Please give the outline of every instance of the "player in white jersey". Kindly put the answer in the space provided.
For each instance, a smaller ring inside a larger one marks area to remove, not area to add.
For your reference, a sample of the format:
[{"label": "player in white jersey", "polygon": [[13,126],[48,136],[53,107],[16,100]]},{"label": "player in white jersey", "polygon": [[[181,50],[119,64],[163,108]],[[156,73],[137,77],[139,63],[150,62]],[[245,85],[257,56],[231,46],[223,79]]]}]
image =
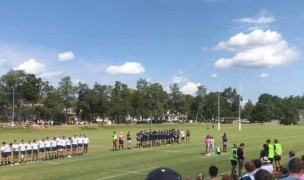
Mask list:
[{"label": "player in white jersey", "polygon": [[19,145],[20,155],[21,159],[21,163],[22,163],[26,162],[24,161],[26,158],[26,149],[24,141],[25,140],[21,140],[21,143]]},{"label": "player in white jersey", "polygon": [[44,141],[45,149],[45,160],[46,160],[50,159],[51,153],[51,141],[48,136],[47,138],[46,136],[46,140]]},{"label": "player in white jersey", "polygon": [[18,164],[19,154],[19,146],[16,140],[14,140],[12,145],[13,155],[13,164],[17,164],[16,165]]},{"label": "player in white jersey", "polygon": [[52,150],[51,148],[52,155],[52,159],[56,158],[57,160],[57,149],[56,138],[55,136],[51,142],[51,144]]},{"label": "player in white jersey", "polygon": [[67,157],[71,157],[71,137],[70,137],[66,139],[66,155]]},{"label": "player in white jersey", "polygon": [[33,150],[33,159],[34,163],[36,161],[38,161],[38,142],[37,144],[36,139],[34,139],[31,145]]},{"label": "player in white jersey", "polygon": [[83,139],[81,134],[78,134],[80,135],[76,138],[78,147],[78,153],[77,151],[78,155],[81,155],[83,152]]},{"label": "player in white jersey", "polygon": [[88,153],[88,149],[89,139],[85,134],[83,137],[83,142],[84,146],[83,150],[83,154],[87,154]]},{"label": "player in white jersey", "polygon": [[1,148],[0,147],[1,153],[1,159],[2,157],[1,166],[3,167],[7,165],[8,165],[8,161],[7,148],[9,148],[7,144],[5,143],[7,142],[3,142]]},{"label": "player in white jersey", "polygon": [[46,140],[43,139],[39,141],[38,140],[39,153],[38,157],[40,162],[41,161],[44,160],[45,154],[45,146],[44,141]]},{"label": "player in white jersey", "polygon": [[32,144],[30,140],[27,140],[29,141],[25,144],[26,152],[26,162],[28,163],[33,161],[32,156],[32,152],[33,154],[32,149]]},{"label": "player in white jersey", "polygon": [[10,161],[12,152],[12,147],[13,143],[9,143],[11,144],[7,145],[8,149],[7,147],[6,151],[8,158],[8,165],[12,165],[10,166],[14,165],[10,163],[12,162]]},{"label": "player in white jersey", "polygon": [[64,135],[61,140],[61,144],[62,148],[61,155],[62,158],[66,156],[66,139]]},{"label": "player in white jersey", "polygon": [[75,156],[76,155],[77,147],[78,149],[77,144],[77,135],[74,135],[74,138],[73,136],[71,142],[72,140],[72,156]]}]

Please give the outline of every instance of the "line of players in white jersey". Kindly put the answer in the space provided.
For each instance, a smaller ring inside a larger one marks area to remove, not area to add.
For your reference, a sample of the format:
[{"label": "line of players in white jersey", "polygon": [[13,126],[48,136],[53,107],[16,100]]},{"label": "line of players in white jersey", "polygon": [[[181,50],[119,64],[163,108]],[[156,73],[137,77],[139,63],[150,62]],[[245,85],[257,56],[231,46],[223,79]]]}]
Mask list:
[{"label": "line of players in white jersey", "polygon": [[3,142],[1,148],[0,146],[2,160],[1,165],[2,167],[10,165],[17,165],[20,163],[31,163],[60,158],[69,157],[80,155],[87,155],[88,151],[89,138],[85,135],[79,134],[72,137],[67,138],[64,136],[55,137],[51,140],[48,136],[44,139],[38,140],[34,139],[33,141],[29,140],[26,143],[23,139],[19,144],[15,139],[13,143],[9,143]]}]

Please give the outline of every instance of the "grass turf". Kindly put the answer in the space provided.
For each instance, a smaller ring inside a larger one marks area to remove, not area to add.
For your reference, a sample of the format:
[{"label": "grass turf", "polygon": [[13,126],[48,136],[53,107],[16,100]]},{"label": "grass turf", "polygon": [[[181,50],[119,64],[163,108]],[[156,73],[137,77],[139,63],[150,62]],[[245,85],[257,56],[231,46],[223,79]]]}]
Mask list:
[{"label": "grass turf", "polygon": [[[163,166],[171,168],[177,171],[184,177],[190,175],[194,177],[196,173],[200,171],[206,174],[210,165],[215,165],[219,167],[219,174],[230,174],[230,168],[229,153],[219,155],[207,156],[203,155],[204,149],[204,140],[207,134],[209,134],[215,137],[215,147],[222,146],[221,136],[226,132],[228,139],[228,150],[230,150],[233,143],[245,143],[245,152],[246,160],[251,160],[259,157],[260,151],[265,140],[269,138],[273,141],[274,138],[278,138],[279,142],[282,146],[284,156],[282,161],[285,166],[288,158],[288,151],[291,149],[295,150],[298,157],[304,154],[302,133],[304,126],[300,125],[296,126],[264,125],[242,125],[242,131],[238,131],[237,125],[221,125],[221,129],[219,132],[216,128],[207,130],[207,124],[165,124],[161,125],[128,125],[108,126],[100,128],[95,126],[57,126],[45,129],[36,129],[4,128],[0,129],[0,141],[12,142],[15,139],[19,141],[22,139],[26,140],[31,139],[41,139],[47,136],[51,137],[60,135],[71,136],[75,134],[85,134],[90,138],[89,151],[89,155],[48,161],[9,167],[4,167],[0,169],[0,179],[4,179],[8,180],[13,179],[77,179],[99,180],[108,179],[144,179],[148,173],[157,167]],[[152,129],[161,130],[170,128],[183,129],[189,128],[191,131],[191,143],[167,145],[157,147],[134,149],[136,143],[135,135],[138,131]],[[126,136],[127,131],[131,131],[133,144],[133,148],[112,152],[112,133],[114,129],[117,133],[122,131]]]}]

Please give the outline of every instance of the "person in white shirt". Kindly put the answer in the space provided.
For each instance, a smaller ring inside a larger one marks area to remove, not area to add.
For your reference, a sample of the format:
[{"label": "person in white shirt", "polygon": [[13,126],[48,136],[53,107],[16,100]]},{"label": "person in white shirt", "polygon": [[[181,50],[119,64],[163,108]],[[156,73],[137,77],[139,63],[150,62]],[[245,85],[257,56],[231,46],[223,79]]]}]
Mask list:
[{"label": "person in white shirt", "polygon": [[50,159],[51,153],[51,141],[48,136],[47,138],[46,136],[46,140],[44,141],[45,149],[45,160],[46,160]]},{"label": "person in white shirt", "polygon": [[183,128],[180,133],[181,139],[182,144],[183,143],[185,138],[185,131],[184,133]]},{"label": "person in white shirt", "polygon": [[24,140],[21,140],[21,144],[20,142],[19,147],[21,158],[21,163],[22,163],[26,162],[24,160],[26,157],[26,149],[25,145]]},{"label": "person in white shirt", "polygon": [[66,153],[67,157],[71,157],[71,145],[72,141],[71,143],[72,138],[70,136],[67,140],[66,138],[66,151],[67,155]]},{"label": "person in white shirt", "polygon": [[2,157],[1,166],[3,167],[8,165],[8,156],[6,152],[8,147],[6,143],[7,142],[3,142],[1,148],[0,147],[1,153],[1,159]]},{"label": "person in white shirt", "polygon": [[45,155],[44,151],[45,153],[45,144],[44,143],[45,139],[41,139],[43,140],[38,141],[39,153],[39,157],[38,155],[39,161],[44,160]]},{"label": "person in white shirt", "polygon": [[83,139],[81,134],[75,139],[77,140],[78,152],[79,155],[83,153]]},{"label": "person in white shirt", "polygon": [[26,162],[29,163],[33,161],[32,156],[32,144],[30,140],[27,140],[29,141],[25,144],[26,152]]},{"label": "person in white shirt", "polygon": [[18,164],[19,154],[19,146],[16,140],[14,140],[12,145],[13,155],[13,164],[17,164],[16,165]]},{"label": "person in white shirt", "polygon": [[51,142],[51,149],[52,147],[51,152],[52,156],[51,159],[52,159],[56,158],[57,160],[57,147],[56,138],[55,136]]},{"label": "person in white shirt", "polygon": [[83,148],[83,154],[87,154],[88,153],[88,149],[89,139],[85,134],[83,137],[84,150]]},{"label": "person in white shirt", "polygon": [[65,157],[66,155],[66,138],[64,135],[61,140],[62,151],[61,152],[61,157]]},{"label": "person in white shirt", "polygon": [[33,150],[33,159],[34,163],[36,161],[38,161],[38,142],[37,144],[36,139],[34,139],[31,145]]},{"label": "person in white shirt", "polygon": [[77,135],[74,135],[74,137],[72,137],[72,155],[75,156],[77,152],[76,152],[78,147],[77,144],[78,146],[77,141]]}]

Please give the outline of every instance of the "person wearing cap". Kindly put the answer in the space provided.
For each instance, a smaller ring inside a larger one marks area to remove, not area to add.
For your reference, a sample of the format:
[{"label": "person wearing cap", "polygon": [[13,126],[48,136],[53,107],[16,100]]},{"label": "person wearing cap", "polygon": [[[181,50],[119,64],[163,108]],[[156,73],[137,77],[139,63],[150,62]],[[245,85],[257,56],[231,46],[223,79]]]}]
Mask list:
[{"label": "person wearing cap", "polygon": [[282,169],[281,159],[282,153],[282,147],[279,143],[278,139],[274,139],[274,159],[276,167],[276,170],[277,172]]},{"label": "person wearing cap", "polygon": [[236,173],[237,158],[237,145],[235,144],[233,144],[233,148],[231,150],[230,157],[229,157],[231,164],[232,168],[231,166],[231,173]]},{"label": "person wearing cap", "polygon": [[283,180],[301,180],[301,176],[303,173],[304,165],[302,160],[298,158],[292,158],[288,165],[289,174],[288,177],[280,179]]},{"label": "person wearing cap", "polygon": [[266,157],[261,158],[262,166],[261,165],[260,169],[263,169],[267,171],[271,174],[273,173],[273,167],[269,159],[267,158],[269,157],[264,156]]},{"label": "person wearing cap", "polygon": [[169,168],[163,167],[159,167],[161,168],[158,168],[150,172],[147,176],[146,180],[182,180],[182,178],[180,174],[173,170]]}]

